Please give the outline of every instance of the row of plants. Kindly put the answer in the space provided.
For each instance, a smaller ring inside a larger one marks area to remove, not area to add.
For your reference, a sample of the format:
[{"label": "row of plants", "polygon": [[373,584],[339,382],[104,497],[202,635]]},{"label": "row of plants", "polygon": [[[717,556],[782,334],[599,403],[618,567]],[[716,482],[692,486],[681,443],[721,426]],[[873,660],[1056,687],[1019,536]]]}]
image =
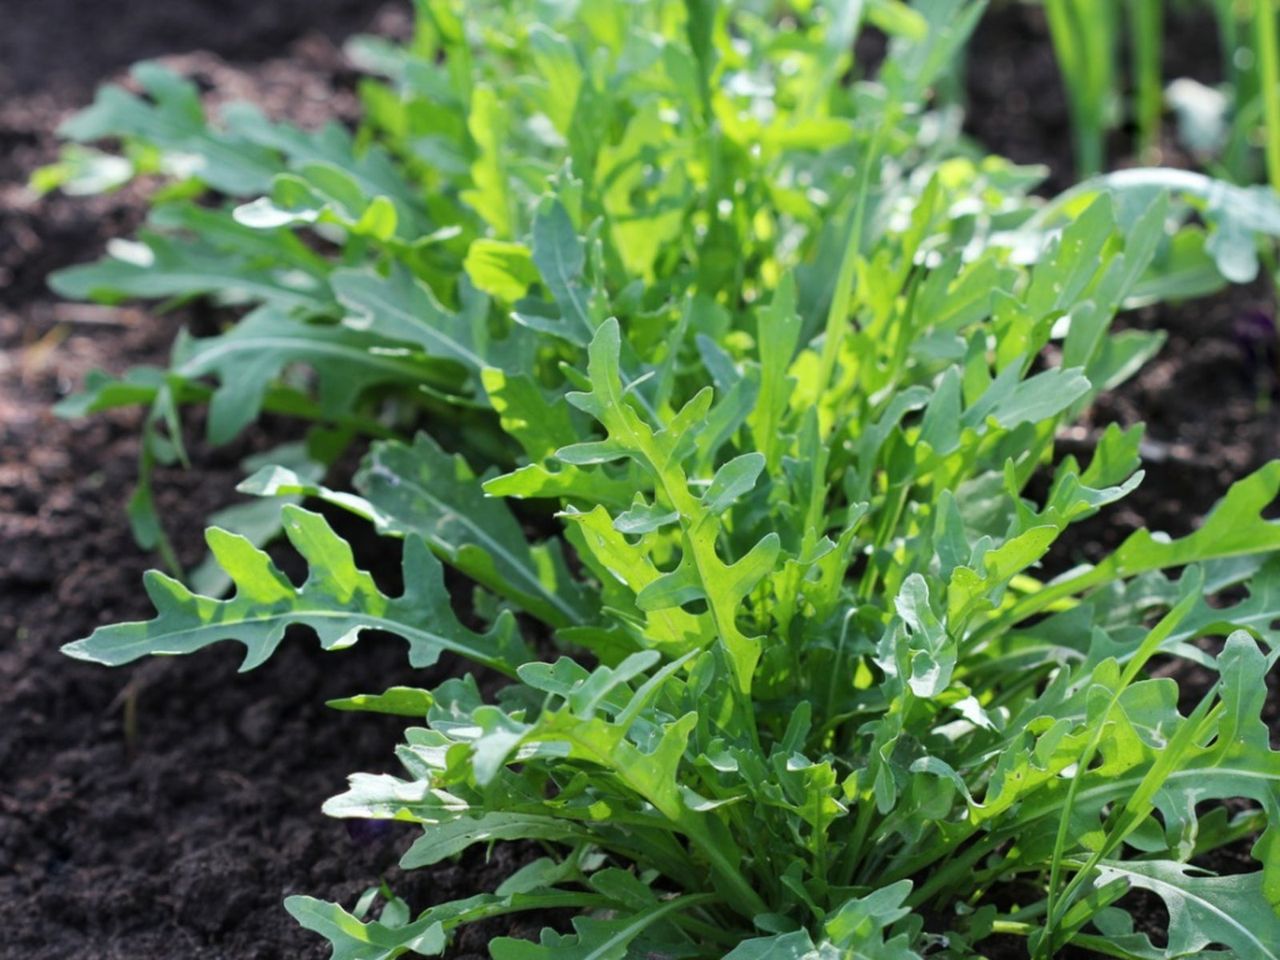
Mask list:
[{"label": "row of plants", "polygon": [[[285,907],[345,960],[443,955],[460,925],[516,912],[572,911],[572,926],[489,944],[494,958],[974,958],[994,935],[1022,938],[1035,960],[1074,946],[1117,958],[1280,957],[1280,761],[1261,718],[1280,608],[1280,527],[1264,513],[1280,489],[1280,463],[1238,481],[1196,532],[1179,539],[1139,530],[1103,560],[1049,578],[1041,565],[1066,530],[1127,496],[1140,482],[1141,427],[1106,429],[1085,464],[1055,451],[1057,433],[1159,350],[1161,334],[1111,328],[1121,310],[1252,278],[1280,230],[1276,196],[1185,171],[1144,170],[1088,182],[1047,204],[1030,194],[1043,174],[985,154],[961,137],[958,63],[986,4],[977,0],[814,2],[420,0],[412,42],[353,41],[365,118],[358,129],[299,130],[241,104],[207,117],[193,84],[152,63],[134,68],[135,92],[111,85],[64,129],[76,143],[37,185],[87,193],[159,175],[148,228],[99,262],[55,274],[54,289],[69,297],[218,302],[226,328],[176,342],[170,365],[95,377],[65,414],[141,405],[146,411],[133,529],[171,568],[147,575],[155,619],[103,627],[66,651],[106,665],[238,640],[246,669],[266,661],[296,624],[338,650],[372,629],[402,636],[414,668],[461,656],[477,672],[433,686],[358,692],[332,706],[408,717],[399,776],[360,774],[324,809],[336,817],[406,820],[422,829],[401,866],[423,870],[476,846],[533,840],[544,853],[488,894],[414,909],[383,887],[353,905],[292,896]],[[200,406],[210,443],[227,443],[269,411],[309,423],[306,441],[256,458],[241,489],[259,498],[214,517],[204,565],[180,570],[151,495],[154,466],[185,461],[184,425]],[[363,516],[403,554],[403,593],[386,593],[325,519],[337,509]],[[1215,679],[1190,709],[1148,666],[1170,656],[1203,666]],[[1162,898],[1171,919],[1161,932],[1134,926],[1131,890]],[[1251,844],[1254,870],[1220,876],[1203,867],[1215,850]],[[262,547],[281,535],[309,570],[298,586]],[[889,39],[882,62],[858,63],[854,43],[867,30]],[[350,449],[364,458],[349,490],[329,476]]]},{"label": "row of plants", "polygon": [[[1075,149],[1075,169],[1078,176],[1096,176],[1105,169],[1108,135],[1127,122],[1135,129],[1134,152],[1140,159],[1160,156],[1164,115],[1168,107],[1176,114],[1177,141],[1203,166],[1218,176],[1240,184],[1266,182],[1280,190],[1280,6],[1271,0],[1041,0],[1066,91]],[[1167,77],[1164,70],[1165,33],[1172,18],[1192,16],[1196,11],[1208,12],[1217,31],[1222,72],[1215,86],[1187,77]]]}]

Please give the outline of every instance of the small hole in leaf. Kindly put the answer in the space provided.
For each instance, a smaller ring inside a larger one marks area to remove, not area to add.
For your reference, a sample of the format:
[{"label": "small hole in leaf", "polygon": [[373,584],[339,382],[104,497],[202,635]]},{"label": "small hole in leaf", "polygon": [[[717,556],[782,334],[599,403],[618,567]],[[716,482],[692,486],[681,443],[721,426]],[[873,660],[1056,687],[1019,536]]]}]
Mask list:
[{"label": "small hole in leaf", "polygon": [[682,559],[683,555],[682,551],[677,547],[673,547],[668,555],[664,557],[660,557],[656,555],[651,556],[652,561],[656,569],[662,573],[669,573],[678,568]]},{"label": "small hole in leaf", "polygon": [[1163,900],[1155,894],[1143,889],[1133,888],[1117,902],[1117,906],[1128,912],[1133,919],[1135,931],[1147,935],[1156,947],[1161,948],[1167,946],[1170,917]]}]

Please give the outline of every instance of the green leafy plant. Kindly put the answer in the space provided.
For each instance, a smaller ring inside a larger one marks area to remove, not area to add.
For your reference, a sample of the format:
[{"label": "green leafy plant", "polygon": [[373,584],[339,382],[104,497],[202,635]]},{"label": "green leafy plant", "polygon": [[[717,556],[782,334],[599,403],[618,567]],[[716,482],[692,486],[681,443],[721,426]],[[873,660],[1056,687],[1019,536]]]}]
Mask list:
[{"label": "green leafy plant", "polygon": [[1047,230],[1059,229],[1103,193],[1114,197],[1122,208],[1139,209],[1163,193],[1174,199],[1169,214],[1181,227],[1157,256],[1155,268],[1132,292],[1132,300],[1181,299],[1212,293],[1230,283],[1249,283],[1258,278],[1262,264],[1274,261],[1275,241],[1280,235],[1280,198],[1267,186],[1240,187],[1196,172],[1163,168],[1133,168],[1083,181],[1047,203],[1019,227],[1023,245],[1039,243]]},{"label": "green leafy plant", "polygon": [[[402,865],[423,869],[480,844],[530,839],[546,852],[492,892],[414,912],[392,895],[380,913],[293,896],[286,908],[345,960],[442,955],[459,925],[519,911],[572,910],[572,929],[490,943],[494,958],[970,958],[994,935],[1023,936],[1037,960],[1072,944],[1120,958],[1280,957],[1280,764],[1260,717],[1280,613],[1280,526],[1263,515],[1280,490],[1280,463],[1238,482],[1196,532],[1177,540],[1140,530],[1103,560],[1047,578],[1040,566],[1066,528],[1116,503],[1138,485],[1140,429],[1107,428],[1087,464],[1055,455],[1056,432],[1158,350],[1159,334],[1109,329],[1123,305],[1167,289],[1170,205],[1162,191],[1095,191],[1064,219],[1028,220],[1025,171],[958,154],[928,96],[983,7],[963,0],[802,5],[780,23],[772,4],[592,2],[561,21],[543,4],[501,4],[463,24],[446,2],[424,3],[425,34],[410,52],[372,43],[362,51],[394,78],[367,102],[397,150],[335,160],[353,181],[411,169],[422,191],[357,205],[327,166],[309,174],[329,200],[297,200],[292,172],[274,174],[269,195],[176,240],[147,237],[157,270],[89,266],[61,282],[105,295],[174,295],[163,278],[208,254],[184,289],[251,290],[260,307],[218,339],[222,352],[179,354],[179,367],[102,384],[94,403],[210,400],[210,418],[230,430],[287,395],[299,410],[376,435],[351,491],[329,488],[306,459],[262,466],[244,489],[288,499],[280,527],[309,570],[299,587],[250,538],[215,527],[206,539],[232,595],[204,595],[162,572],[147,576],[155,619],[105,627],[66,648],[71,656],[111,665],[238,640],[248,669],[270,657],[291,625],[310,627],[326,650],[351,646],[366,629],[401,635],[414,667],[459,654],[484,672],[436,685],[359,694],[332,705],[414,718],[397,753],[402,776],[360,774],[325,809],[334,816],[402,820],[422,829]],[[360,515],[403,544],[403,593],[385,591],[305,497]],[[297,251],[294,230],[341,228],[341,268],[212,267],[264,248],[215,243],[231,235]],[[863,15],[897,36],[877,83],[838,83]],[[1198,705],[1182,709],[1176,683],[1147,674],[1155,656],[1191,659],[1214,677]],[[428,429],[415,435],[355,398],[384,385],[425,405]],[[298,335],[287,356],[257,350],[258,370],[214,361],[260,330]],[[1125,911],[1131,889],[1163,898],[1172,917],[1160,947]],[[1203,865],[1212,851],[1252,839],[1257,870],[1218,876]],[[279,373],[301,357],[315,370],[315,392],[282,386]],[[475,584],[470,599],[445,592],[445,564]],[[252,144],[240,144],[224,188],[254,159]],[[276,132],[279,163],[297,137]]]},{"label": "green leafy plant", "polygon": [[[802,254],[848,230],[850,171],[870,150],[900,171],[959,153],[956,116],[916,109],[971,28],[982,5],[946,0],[914,10],[895,0],[798,11],[797,31],[778,32],[769,5],[743,5],[733,16],[752,53],[732,50],[715,5],[695,8],[686,28],[682,4],[606,5],[589,17],[532,3],[470,5],[481,27],[467,28],[460,4],[421,3],[414,42],[404,49],[367,37],[349,45],[355,61],[384,79],[361,84],[366,119],[354,136],[336,124],[312,132],[269,120],[250,104],[233,104],[207,117],[194,85],[153,63],[133,68],[138,94],[110,85],[62,130],[77,143],[35,183],[79,193],[111,188],[139,173],[167,177],[148,225],[135,242],[117,242],[101,262],[57,272],[51,285],[64,296],[111,302],[142,296],[176,304],[201,296],[226,308],[227,328],[213,336],[179,338],[169,369],[141,368],[117,378],[99,374],[60,410],[73,417],[125,405],[148,405],[139,487],[130,509],[139,542],[164,551],[171,573],[180,574],[152,502],[150,476],[154,464],[184,462],[183,409],[208,403],[207,440],[224,444],[265,411],[315,423],[299,454],[320,474],[351,444],[407,435],[423,416],[456,430],[448,439],[482,464],[510,466],[514,450],[481,413],[489,408],[481,370],[526,371],[536,334],[560,329],[560,358],[539,358],[546,367],[580,349],[602,304],[578,293],[579,273],[597,241],[608,281],[625,294],[612,309],[642,315],[693,279],[712,290],[735,283],[746,297],[777,276],[780,243]],[[868,23],[893,33],[896,45],[876,83],[836,84],[854,64],[852,40]],[[968,220],[979,231],[1008,216],[1033,176],[991,163],[959,175],[999,186],[996,203]],[[601,230],[575,262],[556,263],[565,213],[538,205],[549,177],[560,178],[563,210]],[[279,527],[256,522],[240,527],[260,543]],[[88,145],[107,138],[123,143],[123,156],[101,153]],[[731,84],[711,89],[713,61]],[[384,308],[408,295],[412,315]]]}]

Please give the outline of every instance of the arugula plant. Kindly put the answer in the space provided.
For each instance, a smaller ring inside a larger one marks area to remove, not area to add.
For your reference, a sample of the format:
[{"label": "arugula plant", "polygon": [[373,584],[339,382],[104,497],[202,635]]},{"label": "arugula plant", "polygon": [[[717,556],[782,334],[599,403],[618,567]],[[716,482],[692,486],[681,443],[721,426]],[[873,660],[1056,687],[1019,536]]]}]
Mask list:
[{"label": "arugula plant", "polygon": [[[165,550],[171,572],[179,572],[151,498],[153,465],[187,462],[182,436],[183,408],[207,404],[207,441],[225,444],[266,411],[313,422],[306,445],[290,457],[317,476],[351,443],[410,436],[413,423],[430,417],[450,442],[481,464],[511,467],[518,450],[492,425],[482,371],[491,368],[555,379],[555,364],[579,353],[603,305],[577,292],[583,265],[564,259],[565,214],[601,225],[588,254],[602,257],[601,277],[619,293],[611,307],[622,318],[651,314],[691,283],[756,296],[786,267],[847,232],[853,173],[870,148],[902,175],[928,161],[960,155],[955,110],[920,110],[927,91],[973,26],[981,5],[947,0],[913,9],[895,0],[817,6],[777,25],[770,4],[736,4],[731,42],[714,4],[648,3],[606,3],[588,15],[543,3],[419,3],[416,39],[403,49],[369,37],[351,43],[351,57],[378,78],[361,84],[366,119],[354,136],[336,123],[313,132],[269,120],[250,104],[235,104],[207,117],[194,85],[155,63],[133,68],[138,94],[110,85],[62,130],[76,144],[36,184],[80,193],[110,188],[137,174],[166,178],[147,227],[133,243],[116,242],[103,261],[58,272],[51,283],[64,296],[105,301],[148,297],[172,304],[203,296],[226,308],[227,328],[212,336],[179,338],[168,369],[137,368],[118,378],[97,373],[60,411],[75,416],[133,404],[148,406],[139,485],[130,509],[139,542]],[[989,162],[954,174],[988,190],[969,224],[1007,216],[1035,177]],[[868,72],[849,53],[864,25],[891,32],[896,40],[876,83],[836,81]],[[259,513],[242,514],[234,525],[260,544],[279,527]],[[558,352],[538,352],[539,336],[559,324]],[[124,144],[120,155],[100,153],[89,145],[107,138]],[[563,210],[539,201],[554,177]],[[207,588],[224,585],[206,568],[199,582]],[[830,284],[809,288],[820,301],[830,297]]]},{"label": "arugula plant", "polygon": [[[224,344],[262,324],[288,324],[302,348],[333,358],[332,385],[304,398],[348,413],[373,364],[415,364],[408,393],[431,408],[430,431],[375,440],[351,491],[332,489],[295,462],[264,465],[244,488],[296,500],[280,512],[284,534],[310,570],[299,587],[248,537],[214,527],[206,539],[234,593],[206,597],[161,572],[146,578],[156,618],[101,628],[66,652],[107,665],[238,640],[248,669],[269,658],[291,625],[311,627],[326,650],[350,646],[368,629],[401,635],[417,668],[457,654],[482,672],[435,686],[359,694],[332,705],[409,716],[399,776],[359,774],[325,809],[334,816],[409,821],[422,829],[402,865],[423,869],[477,845],[529,839],[547,852],[490,893],[413,912],[391,896],[379,916],[300,896],[285,906],[346,960],[442,955],[459,925],[516,911],[574,910],[573,928],[489,945],[494,958],[971,958],[995,935],[1023,937],[1037,960],[1072,944],[1120,958],[1280,957],[1280,763],[1260,717],[1280,613],[1280,526],[1262,515],[1280,490],[1280,463],[1238,482],[1197,532],[1177,540],[1140,530],[1104,559],[1045,580],[1039,564],[1067,528],[1118,501],[1138,485],[1140,429],[1108,428],[1087,464],[1054,455],[1056,432],[1158,349],[1158,334],[1109,329],[1122,305],[1159,287],[1171,209],[1163,194],[1096,194],[1028,255],[1023,171],[954,154],[926,97],[983,7],[965,0],[796,6],[796,22],[776,27],[772,4],[679,3],[591,3],[562,21],[543,4],[500,4],[466,30],[444,1],[423,4],[429,39],[408,52],[370,43],[363,51],[393,78],[368,100],[390,143],[385,170],[412,170],[430,209],[401,236],[396,194],[346,212],[344,266],[305,273],[271,261],[233,268],[224,291],[253,289],[264,304],[222,338]],[[218,229],[147,238],[155,270],[114,263],[70,275],[105,295],[171,295],[203,242],[214,260],[288,244],[338,209],[299,216],[288,171],[235,219],[184,205]],[[114,397],[213,389],[211,417],[245,418],[227,384],[268,383],[253,403],[271,403],[275,374],[207,362],[102,389]],[[387,594],[303,496],[358,514],[403,543],[404,592]],[[837,84],[862,15],[899,35],[877,83]],[[1154,656],[1189,658],[1215,677],[1199,703],[1185,710],[1175,683],[1146,673]],[[1165,900],[1171,919],[1159,946],[1126,912],[1125,893],[1138,888]],[[1257,870],[1218,877],[1203,867],[1207,854],[1251,839]],[[395,210],[395,229],[367,245],[349,237],[372,206]],[[476,585],[464,618],[443,585],[445,564]]]},{"label": "arugula plant", "polygon": [[1155,267],[1129,294],[1128,305],[1165,299],[1182,300],[1217,292],[1230,283],[1249,284],[1258,278],[1265,264],[1273,274],[1276,238],[1280,237],[1280,196],[1264,185],[1239,186],[1192,171],[1167,168],[1130,168],[1083,181],[1043,205],[1002,241],[1030,256],[1047,234],[1060,229],[1103,193],[1112,197],[1127,218],[1162,194],[1171,197],[1170,220],[1178,226],[1157,255]]}]

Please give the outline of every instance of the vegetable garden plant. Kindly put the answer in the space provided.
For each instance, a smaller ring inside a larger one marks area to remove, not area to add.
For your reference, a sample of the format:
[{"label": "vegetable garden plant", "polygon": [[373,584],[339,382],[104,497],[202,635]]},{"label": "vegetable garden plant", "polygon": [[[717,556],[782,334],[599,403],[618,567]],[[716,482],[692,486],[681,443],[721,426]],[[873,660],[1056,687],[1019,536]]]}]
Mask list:
[{"label": "vegetable garden plant", "polygon": [[[362,693],[332,705],[414,718],[397,753],[402,776],[358,774],[325,808],[332,816],[405,820],[422,828],[402,865],[426,869],[475,845],[536,840],[545,852],[490,893],[413,912],[391,895],[380,913],[292,896],[286,908],[345,960],[442,955],[459,925],[516,911],[572,910],[572,929],[490,943],[494,958],[972,958],[996,935],[1022,937],[1036,960],[1073,946],[1116,958],[1280,958],[1280,762],[1261,717],[1280,615],[1280,526],[1263,514],[1280,489],[1280,462],[1238,482],[1193,534],[1177,539],[1141,530],[1101,560],[1047,578],[1040,564],[1065,531],[1137,487],[1141,428],[1107,427],[1086,463],[1055,454],[1055,434],[1159,348],[1159,334],[1110,330],[1122,307],[1184,291],[1179,271],[1212,268],[1212,244],[1158,188],[1091,192],[1038,217],[1027,193],[1038,174],[977,153],[960,139],[946,80],[983,4],[961,0],[717,4],[711,0],[462,3],[422,0],[411,45],[359,41],[352,55],[384,79],[365,83],[362,129],[303,132],[238,106],[211,121],[190,84],[151,64],[134,71],[147,97],[108,87],[65,131],[80,141],[117,138],[116,155],[77,145],[42,182],[88,192],[154,171],[171,177],[139,242],[54,278],[60,292],[103,299],[215,297],[229,308],[224,332],[178,341],[171,367],[97,378],[69,413],[140,403],[149,409],[134,527],[149,545],[165,541],[149,497],[149,466],[180,457],[183,408],[207,402],[210,439],[225,442],[267,409],[313,422],[305,447],[283,449],[242,487],[263,496],[206,534],[213,562],[194,572],[207,597],[163,572],[147,576],[156,618],[101,628],[66,652],[107,665],[239,640],[249,669],[270,657],[291,625],[310,627],[326,650],[351,646],[368,629],[401,635],[415,668],[460,655],[479,671],[435,686]],[[385,593],[306,497],[361,515],[403,544],[403,593]],[[1175,681],[1148,675],[1154,658],[1191,660],[1214,678],[1198,701],[1184,704]],[[353,491],[326,486],[325,471],[343,448],[371,440]],[[1199,865],[1214,849],[1252,842],[1253,870],[1220,877]],[[260,548],[280,529],[310,571],[299,587]],[[1168,906],[1167,930],[1134,928],[1129,891],[1149,891]],[[853,40],[868,27],[892,37],[878,71],[852,61]],[[444,565],[475,586],[446,592]]]}]

